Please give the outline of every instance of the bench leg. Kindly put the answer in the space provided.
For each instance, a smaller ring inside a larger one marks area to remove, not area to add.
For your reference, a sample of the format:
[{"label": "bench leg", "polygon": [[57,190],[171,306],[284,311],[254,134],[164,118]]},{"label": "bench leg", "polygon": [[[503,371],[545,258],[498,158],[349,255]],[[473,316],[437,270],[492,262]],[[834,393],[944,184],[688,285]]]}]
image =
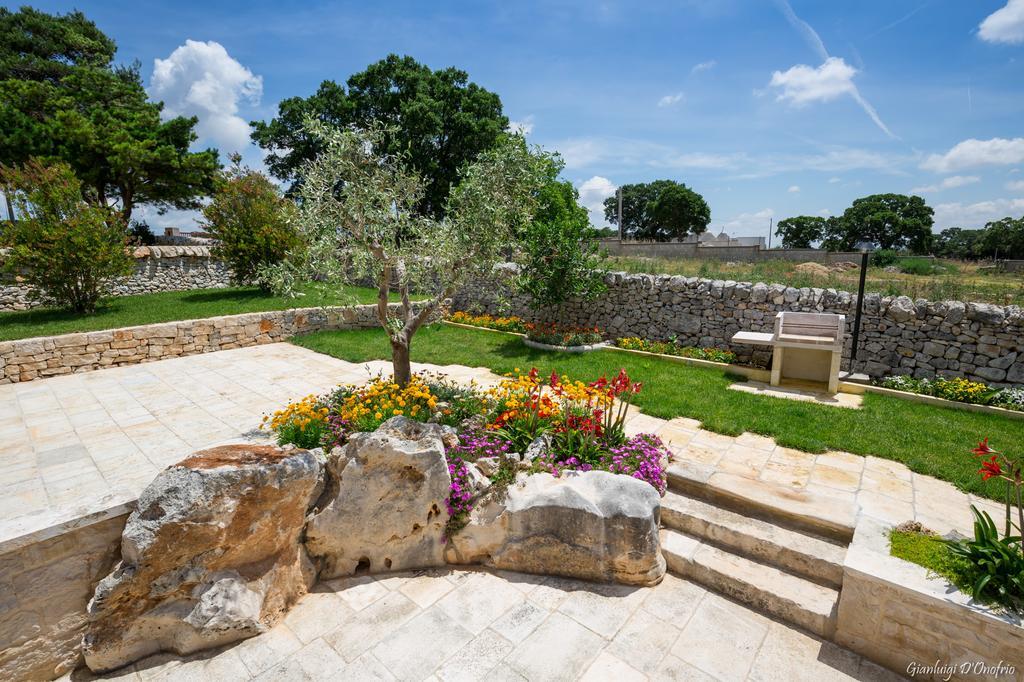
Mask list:
[{"label": "bench leg", "polygon": [[783,358],[783,348],[776,346],[773,350],[773,354],[771,375],[770,384],[777,387],[781,382]]},{"label": "bench leg", "polygon": [[828,385],[828,392],[832,394],[838,393],[839,389],[839,373],[842,359],[841,352],[833,352],[831,358],[831,364],[829,372]]}]

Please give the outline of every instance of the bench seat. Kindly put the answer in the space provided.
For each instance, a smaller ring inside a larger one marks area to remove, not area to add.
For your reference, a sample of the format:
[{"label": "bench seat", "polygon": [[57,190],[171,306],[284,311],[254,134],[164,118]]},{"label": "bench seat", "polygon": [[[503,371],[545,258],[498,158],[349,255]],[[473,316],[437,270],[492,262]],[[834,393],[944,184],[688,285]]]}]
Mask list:
[{"label": "bench seat", "polygon": [[786,334],[784,333],[779,335],[778,342],[783,345],[814,346],[831,347],[836,345],[836,339],[831,336],[823,336],[804,334]]},{"label": "bench seat", "polygon": [[773,333],[769,333],[745,331],[739,331],[731,339],[732,343],[756,345],[773,345],[775,341]]}]

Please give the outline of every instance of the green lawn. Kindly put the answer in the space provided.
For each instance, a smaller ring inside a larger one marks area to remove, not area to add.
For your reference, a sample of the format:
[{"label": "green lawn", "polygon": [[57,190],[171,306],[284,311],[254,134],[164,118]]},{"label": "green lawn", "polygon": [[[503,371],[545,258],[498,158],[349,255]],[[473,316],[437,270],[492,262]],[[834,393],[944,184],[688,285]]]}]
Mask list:
[{"label": "green lawn", "polygon": [[23,311],[0,313],[0,340],[7,340],[76,332],[91,331],[162,322],[302,307],[313,307],[351,303],[351,295],[361,303],[375,303],[376,291],[371,289],[352,287],[346,290],[347,294],[323,295],[311,289],[306,295],[296,298],[267,294],[254,287],[233,287],[229,288],[177,291],[108,298],[103,300],[95,314],[83,315],[59,309],[39,308]]},{"label": "green lawn", "polygon": [[[1018,448],[1024,423],[996,415],[975,413],[921,404],[874,394],[865,395],[862,410],[853,410],[743,393],[726,389],[736,379],[717,369],[691,367],[658,358],[607,350],[577,355],[539,351],[527,348],[518,337],[487,331],[469,330],[446,325],[437,325],[419,330],[414,339],[412,354],[413,361],[488,367],[499,373],[536,366],[545,375],[553,369],[577,379],[590,380],[604,374],[611,375],[624,366],[631,377],[645,382],[636,402],[643,412],[660,418],[688,417],[700,420],[706,429],[734,436],[746,431],[773,437],[779,444],[811,452],[839,450],[865,455],[870,454],[904,463],[912,470],[949,481],[963,490],[999,499],[1003,489],[997,482],[983,483],[977,473],[978,464],[969,450],[987,435],[995,448]],[[381,329],[342,332],[323,332],[293,339],[293,343],[352,362],[391,358],[388,343]]]}]

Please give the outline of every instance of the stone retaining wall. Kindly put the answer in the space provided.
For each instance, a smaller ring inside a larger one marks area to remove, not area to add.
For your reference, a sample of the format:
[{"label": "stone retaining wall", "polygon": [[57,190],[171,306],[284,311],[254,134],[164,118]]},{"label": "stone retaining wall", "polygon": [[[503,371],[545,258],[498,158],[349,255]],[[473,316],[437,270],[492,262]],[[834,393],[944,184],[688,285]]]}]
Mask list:
[{"label": "stone retaining wall", "polygon": [[0,680],[51,680],[70,672],[82,663],[81,642],[87,620],[86,607],[99,580],[109,573],[120,555],[121,534],[127,519],[127,510],[110,517],[64,530],[56,530],[57,534],[23,544],[17,544],[9,551],[0,551],[0,613]]},{"label": "stone retaining wall", "polygon": [[22,382],[47,377],[110,367],[282,341],[299,334],[331,329],[357,329],[378,326],[375,304],[351,307],[305,308],[171,322],[109,330],[0,342],[0,384]]},{"label": "stone retaining wall", "polygon": [[[731,335],[740,330],[771,332],[777,311],[825,312],[846,315],[848,335],[844,357],[849,359],[856,295],[832,289],[786,287],[780,284],[750,283],[661,275],[609,273],[607,292],[595,301],[566,303],[553,316],[564,324],[599,327],[614,338],[632,336],[662,341],[675,337],[684,345],[731,347],[740,362],[765,366],[771,353],[765,348],[730,344]],[[861,335],[861,350],[857,370],[875,377],[906,373],[918,377],[961,376],[995,385],[1024,384],[1024,309],[1018,306],[1002,307],[983,303],[935,302],[869,294],[865,298]],[[509,285],[486,281],[466,287],[454,298],[451,309],[514,314],[530,319],[536,318],[526,297],[510,293]],[[496,271],[499,280],[509,277],[512,269],[505,264]]]},{"label": "stone retaining wall", "polygon": [[[230,272],[225,263],[211,256],[209,248],[204,246],[153,246],[134,248],[135,272],[128,277],[119,279],[110,285],[110,294],[120,296],[165,291],[226,287],[230,282]],[[42,305],[42,302],[34,299],[29,288],[9,281],[0,285],[0,311],[20,310]]]}]

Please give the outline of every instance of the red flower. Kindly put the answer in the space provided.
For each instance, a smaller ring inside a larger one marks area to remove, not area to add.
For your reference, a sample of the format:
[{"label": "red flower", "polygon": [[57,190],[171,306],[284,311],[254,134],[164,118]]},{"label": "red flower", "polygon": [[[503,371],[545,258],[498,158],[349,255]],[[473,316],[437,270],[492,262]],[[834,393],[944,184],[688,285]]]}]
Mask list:
[{"label": "red flower", "polygon": [[976,448],[971,451],[977,456],[982,457],[995,452],[988,444],[988,439],[987,437],[982,441],[980,442]]},{"label": "red flower", "polygon": [[999,463],[995,455],[993,455],[990,459],[983,462],[979,471],[982,475],[983,480],[987,481],[991,478],[1001,476],[1003,472]]},{"label": "red flower", "polygon": [[549,385],[553,388],[559,387],[559,378],[556,371],[553,369],[549,379]]}]

